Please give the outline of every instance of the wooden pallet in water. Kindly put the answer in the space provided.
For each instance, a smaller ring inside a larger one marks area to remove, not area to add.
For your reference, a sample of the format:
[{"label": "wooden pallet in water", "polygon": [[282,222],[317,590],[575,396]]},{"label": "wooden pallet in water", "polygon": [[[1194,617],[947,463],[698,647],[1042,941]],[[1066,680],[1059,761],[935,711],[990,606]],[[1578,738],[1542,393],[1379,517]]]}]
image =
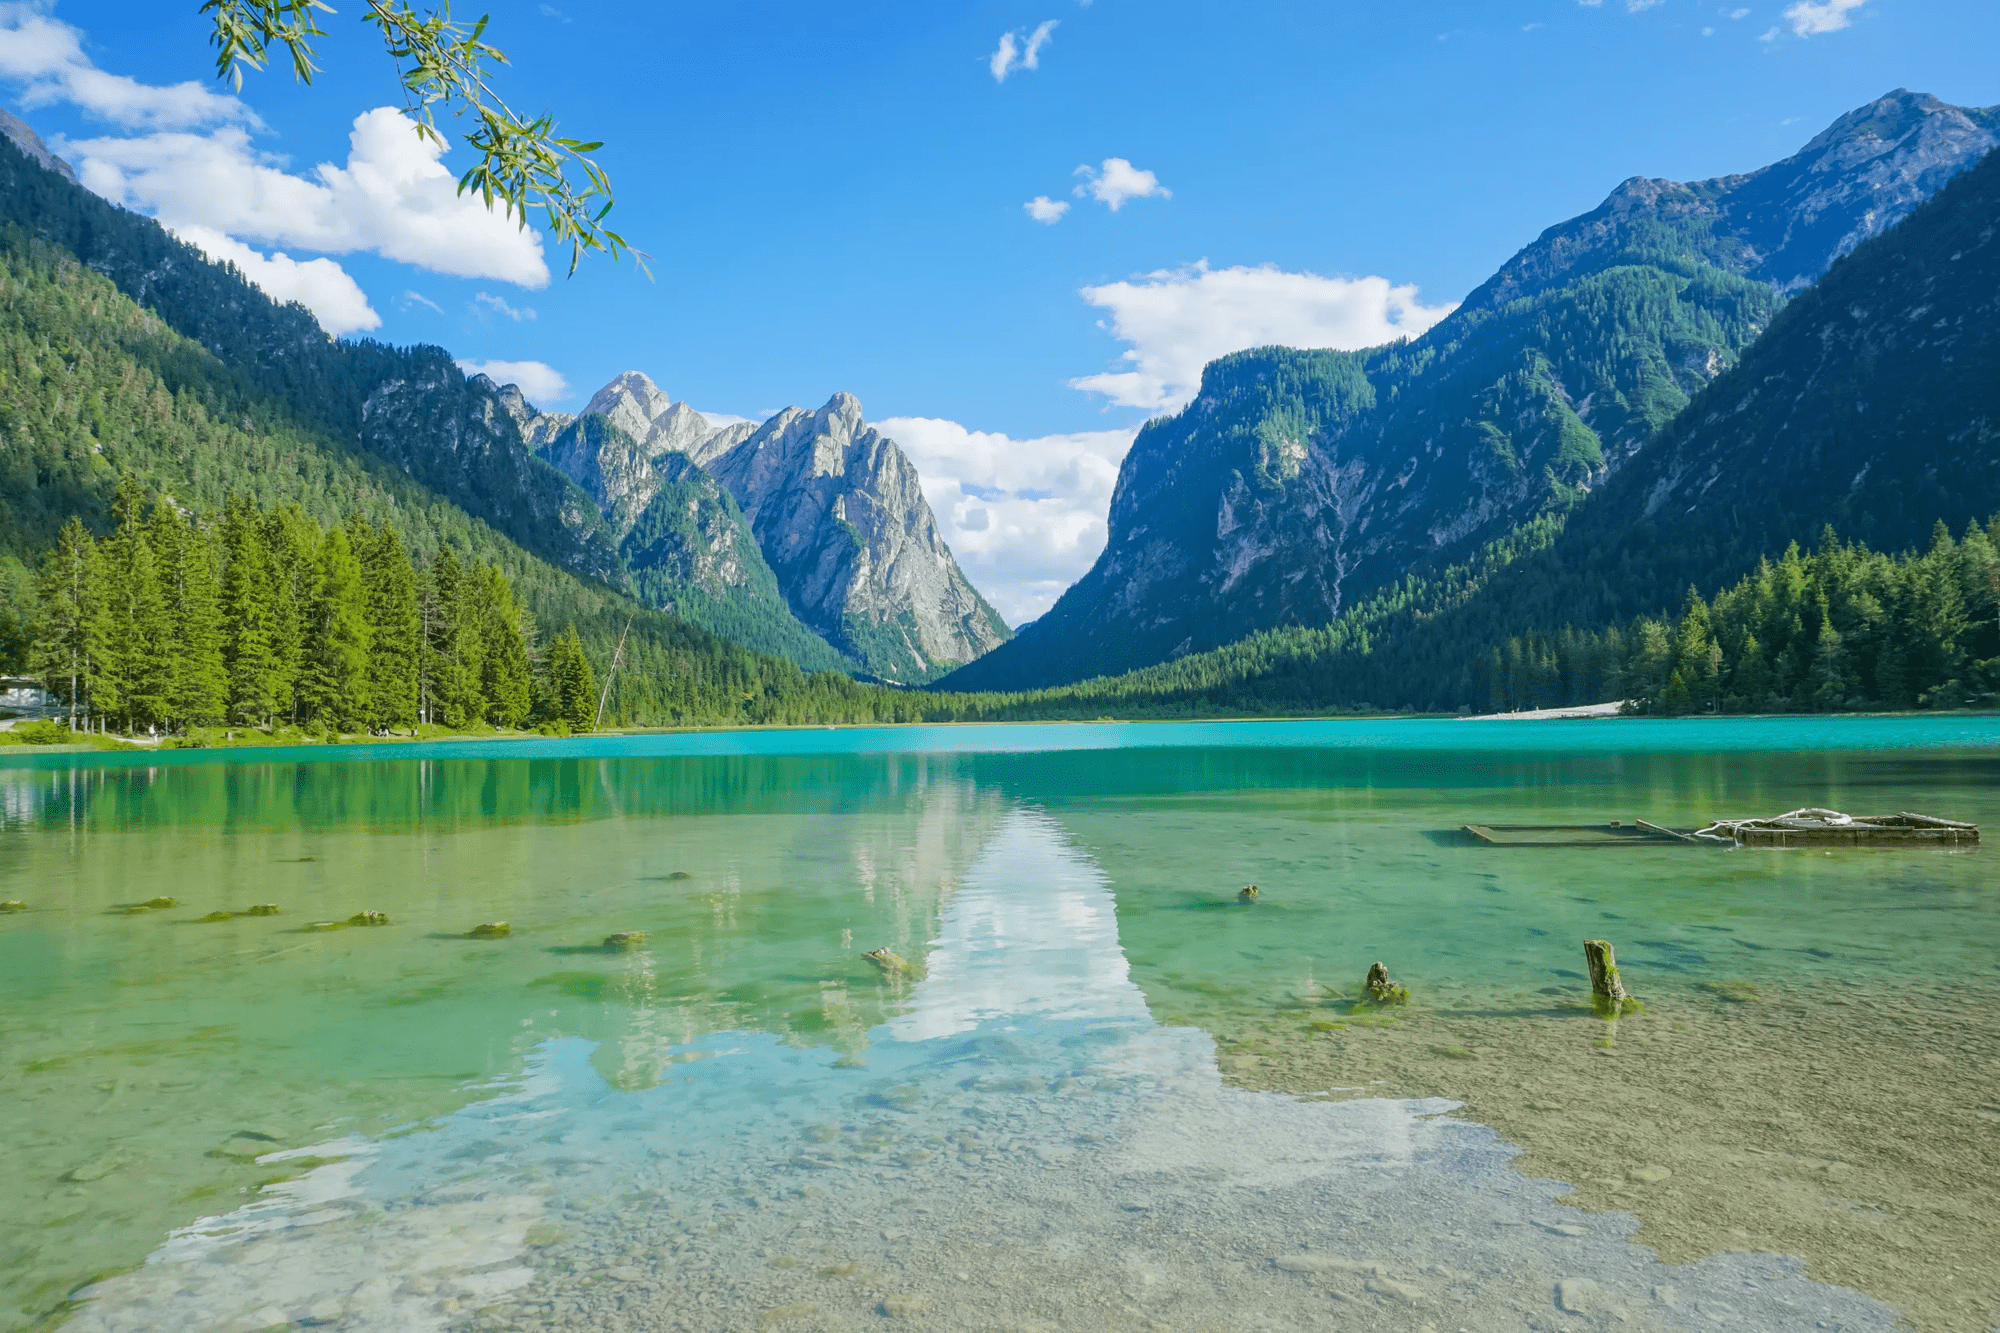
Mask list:
[{"label": "wooden pallet in water", "polygon": [[1483,844],[1499,847],[1621,847],[1675,845],[1697,845],[1697,839],[1642,819],[1627,824],[1619,820],[1604,824],[1548,824],[1526,825],[1470,824],[1462,826],[1464,831]]}]

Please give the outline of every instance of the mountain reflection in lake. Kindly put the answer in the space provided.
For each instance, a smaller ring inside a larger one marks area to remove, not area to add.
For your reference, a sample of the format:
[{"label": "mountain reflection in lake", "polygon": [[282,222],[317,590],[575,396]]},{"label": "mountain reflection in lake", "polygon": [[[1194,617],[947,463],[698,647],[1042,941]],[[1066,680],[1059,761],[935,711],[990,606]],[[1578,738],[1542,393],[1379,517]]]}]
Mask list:
[{"label": "mountain reflection in lake", "polygon": [[[1591,863],[1461,851],[1424,835],[1473,820],[1647,815],[1669,822],[1825,800],[1981,816],[1980,753],[1746,750],[1726,723],[1713,750],[1624,751],[1564,728],[1515,728],[1519,749],[1447,748],[1453,724],[1417,724],[1422,744],[1255,743],[1072,751],[992,753],[674,756],[669,742],[590,742],[582,755],[0,770],[10,845],[0,892],[35,909],[0,922],[10,1148],[24,1205],[8,1220],[5,1328],[65,1315],[70,1329],[849,1328],[895,1320],[933,1328],[1888,1328],[1894,1312],[1869,1296],[1811,1280],[1800,1258],[1728,1251],[1669,1265],[1629,1239],[1646,1207],[1585,1213],[1558,1201],[1571,1186],[1517,1171],[1499,1134],[1366,1068],[1342,1085],[1251,1092],[1263,1048],[1244,1016],[1285,1033],[1345,1022],[1354,981],[1380,955],[1433,1007],[1517,1005],[1516,990],[1567,987],[1579,933],[1633,940],[1628,976],[1668,1025],[1676,1002],[1651,981],[1788,984],[1929,963],[1989,974],[1999,916],[1967,858],[1753,858],[1676,849],[1586,853]],[[390,926],[298,932],[364,909],[388,912]],[[286,915],[197,924],[195,917],[273,900]],[[916,967],[884,975],[860,956],[885,945]],[[129,917],[119,906],[162,894],[186,906]],[[615,930],[645,931],[643,948],[605,952]],[[464,939],[471,925],[502,918],[505,940]],[[1725,933],[1764,950],[1689,945]],[[1927,1308],[1929,1327],[1978,1326]],[[1232,1042],[1224,1076],[1210,1032]]]}]

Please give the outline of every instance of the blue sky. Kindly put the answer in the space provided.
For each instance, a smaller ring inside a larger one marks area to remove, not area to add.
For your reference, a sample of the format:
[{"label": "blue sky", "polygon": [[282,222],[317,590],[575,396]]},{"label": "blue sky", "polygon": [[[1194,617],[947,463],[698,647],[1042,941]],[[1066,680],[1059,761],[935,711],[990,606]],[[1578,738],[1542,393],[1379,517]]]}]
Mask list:
[{"label": "blue sky", "polygon": [[[751,415],[849,390],[911,450],[954,549],[1012,620],[1035,613],[1095,555],[1117,460],[1137,423],[1184,400],[1202,358],[1254,341],[1367,342],[1425,326],[1545,227],[1592,207],[1625,176],[1697,178],[1754,168],[1793,152],[1839,113],[1902,85],[1972,106],[2000,103],[2000,7],[1989,0],[1882,0],[1724,4],[1679,0],[1481,0],[1477,3],[1191,3],[1175,0],[978,0],[969,3],[493,4],[489,38],[514,58],[502,85],[521,107],[556,109],[566,129],[599,138],[620,199],[614,222],[652,257],[652,281],[627,264],[589,263],[573,280],[508,229],[367,181],[408,156],[386,119],[363,120],[364,160],[328,179],[315,166],[348,167],[357,117],[397,100],[386,61],[345,2],[327,23],[326,72],[310,90],[266,71],[228,105],[172,85],[215,87],[196,0],[155,3],[0,5],[0,97],[75,160],[100,159],[85,177],[255,268],[275,251],[313,267],[270,279],[317,293],[331,322],[396,342],[438,342],[468,361],[522,363],[544,405],[575,410],[599,383],[634,368],[708,412]],[[56,29],[71,31],[78,52],[49,54]],[[1016,59],[998,79],[995,56],[1009,33]]]}]

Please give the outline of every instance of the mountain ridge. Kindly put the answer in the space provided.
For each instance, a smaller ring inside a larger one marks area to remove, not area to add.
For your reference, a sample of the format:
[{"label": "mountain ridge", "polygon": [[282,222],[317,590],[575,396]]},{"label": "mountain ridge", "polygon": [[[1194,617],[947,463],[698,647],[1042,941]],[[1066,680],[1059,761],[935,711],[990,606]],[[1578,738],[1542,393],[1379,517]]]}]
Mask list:
[{"label": "mountain ridge", "polygon": [[[1995,143],[2000,115],[1901,90],[1846,114],[1794,156],[1755,172],[1690,185],[1629,178],[1598,209],[1547,229],[1422,338],[1356,353],[1261,348],[1212,362],[1196,400],[1176,416],[1147,424],[1121,466],[1104,553],[1050,611],[1005,646],[941,681],[943,689],[1039,688],[1170,660],[1265,630],[1330,622],[1347,606],[1413,572],[1458,560],[1604,483],[1765,331],[1796,274],[1906,214],[1920,195]],[[1772,198],[1812,212],[1814,226],[1788,230],[1772,217]]]}]

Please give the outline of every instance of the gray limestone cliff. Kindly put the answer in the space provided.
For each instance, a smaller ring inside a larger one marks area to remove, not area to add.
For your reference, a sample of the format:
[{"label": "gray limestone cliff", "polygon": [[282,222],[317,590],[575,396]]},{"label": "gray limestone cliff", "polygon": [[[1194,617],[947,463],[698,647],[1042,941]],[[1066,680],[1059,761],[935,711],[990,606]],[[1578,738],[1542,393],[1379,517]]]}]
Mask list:
[{"label": "gray limestone cliff", "polygon": [[661,498],[678,515],[705,478],[714,478],[744,521],[790,615],[849,662],[888,681],[926,682],[984,653],[1009,637],[1004,623],[966,579],[938,531],[915,470],[896,444],[862,421],[859,402],[842,393],[814,414],[792,407],[764,422],[714,423],[684,402],[675,402],[640,372],[625,372],[600,389],[576,418],[541,413],[523,421],[524,435],[538,442],[538,455],[576,482],[596,503],[643,587],[649,569],[672,567],[678,574],[652,576],[654,598],[705,579],[741,601],[758,581],[747,551],[725,560],[718,542],[727,525],[710,512],[710,535],[696,539],[685,526],[667,545],[634,536],[659,526]]},{"label": "gray limestone cliff", "polygon": [[0,134],[10,141],[27,157],[45,169],[54,172],[72,184],[78,183],[74,171],[68,162],[52,153],[37,133],[24,122],[4,108],[0,108]]},{"label": "gray limestone cliff", "polygon": [[918,473],[896,443],[862,420],[860,403],[840,392],[815,413],[789,407],[740,440],[718,432],[692,455],[736,496],[792,607],[803,621],[886,680],[908,683],[928,681],[987,652],[1010,637],[1006,625],[966,578],[943,540],[921,488]]}]

